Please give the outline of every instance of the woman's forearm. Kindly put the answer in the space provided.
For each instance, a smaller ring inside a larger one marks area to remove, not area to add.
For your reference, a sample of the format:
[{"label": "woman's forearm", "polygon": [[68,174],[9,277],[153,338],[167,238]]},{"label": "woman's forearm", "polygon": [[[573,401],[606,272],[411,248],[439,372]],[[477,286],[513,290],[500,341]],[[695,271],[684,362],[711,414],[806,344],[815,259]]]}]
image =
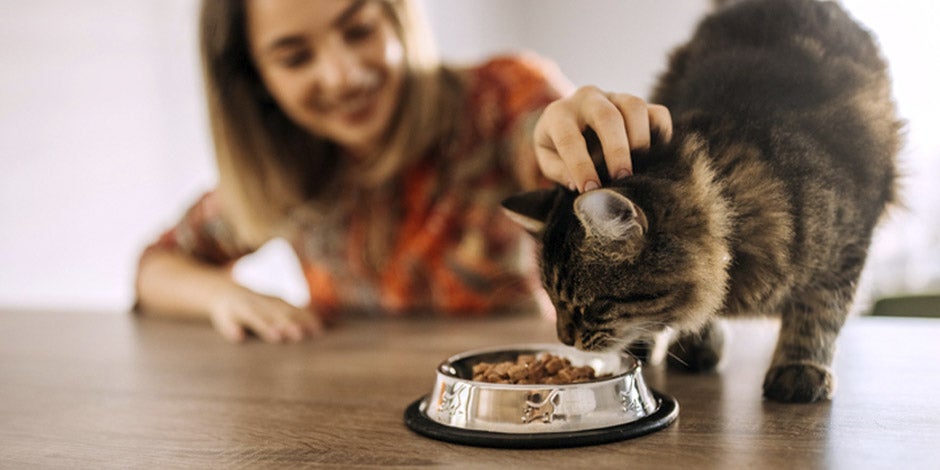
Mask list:
[{"label": "woman's forearm", "polygon": [[232,278],[228,269],[205,264],[182,254],[166,251],[158,251],[145,254],[139,265],[136,284],[137,300],[139,310],[149,315],[198,318],[209,318],[214,304],[231,292],[241,288]]}]

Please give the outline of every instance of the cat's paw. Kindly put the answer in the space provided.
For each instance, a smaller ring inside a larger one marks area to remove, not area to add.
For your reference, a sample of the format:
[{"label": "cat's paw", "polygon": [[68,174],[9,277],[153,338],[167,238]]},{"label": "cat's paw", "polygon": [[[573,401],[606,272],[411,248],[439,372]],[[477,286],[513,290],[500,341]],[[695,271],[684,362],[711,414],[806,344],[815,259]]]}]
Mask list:
[{"label": "cat's paw", "polygon": [[667,349],[672,337],[673,331],[665,328],[664,330],[652,333],[644,337],[629,344],[624,350],[635,357],[643,363],[653,366],[661,365],[667,353]]},{"label": "cat's paw", "polygon": [[831,399],[835,390],[835,378],[829,368],[817,364],[805,363],[791,363],[774,366],[767,372],[763,386],[764,396],[775,401],[793,403],[809,403],[826,399]]},{"label": "cat's paw", "polygon": [[670,367],[691,372],[703,372],[715,370],[718,366],[722,358],[725,345],[725,333],[719,322],[712,322],[700,332],[682,335],[669,347],[668,362]]},{"label": "cat's paw", "polygon": [[668,363],[671,368],[677,368],[689,372],[704,372],[716,370],[722,358],[722,350],[709,347],[700,347],[701,345],[688,346],[677,342],[670,347],[668,357]]}]

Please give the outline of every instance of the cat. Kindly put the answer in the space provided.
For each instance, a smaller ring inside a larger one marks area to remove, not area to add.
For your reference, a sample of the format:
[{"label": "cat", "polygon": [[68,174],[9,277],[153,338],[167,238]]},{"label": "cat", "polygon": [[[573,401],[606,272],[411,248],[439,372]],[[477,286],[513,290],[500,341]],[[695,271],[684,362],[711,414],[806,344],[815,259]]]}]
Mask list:
[{"label": "cat", "polygon": [[594,352],[647,343],[667,330],[675,332],[669,361],[695,371],[716,369],[723,351],[724,339],[720,318],[774,313],[781,316],[780,334],[762,387],[765,398],[781,402],[809,402],[832,399],[836,383],[831,367],[837,336],[847,316],[875,226],[898,197],[896,161],[903,125],[896,114],[887,67],[874,38],[835,3],[809,0],[737,1],[703,18],[689,42],[673,51],[650,99],[671,109],[675,132],[670,142],[655,142],[646,153],[634,156],[634,176],[612,181],[604,169],[595,136],[587,132],[603,187],[580,195],[561,186],[515,195],[502,202],[508,213],[539,239],[541,279],[556,309],[557,336],[563,343]]}]

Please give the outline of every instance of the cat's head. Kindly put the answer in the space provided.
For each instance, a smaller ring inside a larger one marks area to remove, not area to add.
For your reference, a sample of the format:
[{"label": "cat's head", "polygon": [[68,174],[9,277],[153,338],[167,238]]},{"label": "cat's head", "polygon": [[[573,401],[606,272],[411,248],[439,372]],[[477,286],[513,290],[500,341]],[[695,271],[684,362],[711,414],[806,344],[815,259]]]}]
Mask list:
[{"label": "cat's head", "polygon": [[621,348],[668,327],[680,330],[696,330],[720,306],[727,280],[726,266],[728,259],[724,227],[714,222],[713,217],[682,198],[696,196],[683,193],[692,189],[635,175],[627,183],[579,194],[560,187],[529,192],[508,198],[503,203],[507,213],[540,241],[540,265],[542,281],[557,311],[557,334],[562,342],[584,350],[599,351]]}]

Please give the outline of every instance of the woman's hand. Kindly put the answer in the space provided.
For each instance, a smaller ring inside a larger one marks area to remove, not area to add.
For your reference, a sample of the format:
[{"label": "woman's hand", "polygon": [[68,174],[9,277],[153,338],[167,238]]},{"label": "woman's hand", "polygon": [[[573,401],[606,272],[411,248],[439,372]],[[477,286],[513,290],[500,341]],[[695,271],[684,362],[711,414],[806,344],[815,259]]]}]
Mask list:
[{"label": "woman's hand", "polygon": [[656,133],[666,142],[672,137],[672,121],[669,111],[664,106],[646,103],[643,99],[628,94],[608,93],[592,86],[580,87],[568,97],[555,101],[547,106],[536,125],[534,135],[536,158],[540,169],[547,178],[582,192],[598,188],[600,180],[590,156],[583,134],[587,127],[592,128],[599,138],[608,170],[613,180],[631,175],[633,169],[630,154],[632,150],[647,150],[651,144],[651,134]]},{"label": "woman's hand", "polygon": [[225,338],[233,342],[239,342],[244,340],[248,331],[252,332],[267,342],[300,341],[306,337],[319,336],[324,328],[321,321],[309,310],[299,308],[279,298],[258,293],[238,285],[230,295],[221,296],[210,310],[210,317],[213,325]]}]

